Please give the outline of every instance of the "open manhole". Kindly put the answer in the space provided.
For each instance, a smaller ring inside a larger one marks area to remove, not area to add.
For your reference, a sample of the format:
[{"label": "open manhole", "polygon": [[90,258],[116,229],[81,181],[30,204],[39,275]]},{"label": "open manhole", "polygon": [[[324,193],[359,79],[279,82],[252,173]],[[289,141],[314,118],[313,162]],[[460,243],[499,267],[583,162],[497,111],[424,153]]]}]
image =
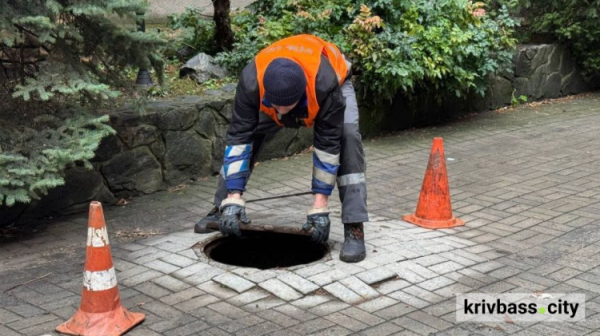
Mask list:
[{"label": "open manhole", "polygon": [[205,245],[204,252],[210,259],[221,263],[238,266],[262,269],[281,268],[288,267],[310,263],[319,260],[325,256],[329,249],[328,244],[318,244],[310,241],[309,237],[289,234],[284,234],[265,232],[258,232],[254,233],[246,233],[244,237],[240,238],[235,238],[225,237],[217,239]]}]

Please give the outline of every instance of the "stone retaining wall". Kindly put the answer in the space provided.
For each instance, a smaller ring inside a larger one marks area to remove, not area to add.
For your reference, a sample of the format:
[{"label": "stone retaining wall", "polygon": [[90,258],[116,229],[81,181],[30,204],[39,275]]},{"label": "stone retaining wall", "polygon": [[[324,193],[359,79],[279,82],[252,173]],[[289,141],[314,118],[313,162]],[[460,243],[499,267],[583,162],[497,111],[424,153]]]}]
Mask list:
[{"label": "stone retaining wall", "polygon": [[[202,96],[181,97],[175,100],[150,102],[143,115],[128,107],[111,112],[111,124],[117,131],[117,135],[107,139],[102,145],[98,153],[98,169],[105,179],[108,187],[115,196],[124,197],[150,193],[200,177],[217,174],[221,168],[226,141],[226,134],[233,110],[233,94],[235,86],[231,84],[218,91],[211,91]],[[266,149],[261,152],[260,160],[289,155],[299,151],[311,145],[312,139],[309,132],[296,129],[285,129],[270,139]]]},{"label": "stone retaining wall", "polygon": [[493,78],[490,92],[473,106],[474,110],[494,109],[511,104],[511,96],[518,97],[522,95],[527,96],[529,101],[554,98],[581,93],[596,88],[600,86],[600,76],[593,76],[589,78],[583,77],[571,55],[570,51],[562,46],[544,44],[546,45],[523,45],[518,48],[513,64],[512,73],[506,71],[501,73]]}]

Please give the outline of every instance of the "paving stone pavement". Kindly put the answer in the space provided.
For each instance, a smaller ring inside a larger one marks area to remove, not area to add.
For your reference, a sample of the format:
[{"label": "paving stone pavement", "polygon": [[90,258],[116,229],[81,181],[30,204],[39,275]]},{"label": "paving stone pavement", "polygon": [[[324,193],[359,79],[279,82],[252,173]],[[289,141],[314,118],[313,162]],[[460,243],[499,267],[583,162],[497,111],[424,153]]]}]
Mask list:
[{"label": "paving stone pavement", "polygon": [[[348,265],[337,260],[343,237],[337,193],[332,199],[331,256],[311,264],[282,269],[262,270],[229,266],[208,260],[195,246],[213,240],[218,234],[199,235],[192,233],[193,224],[210,209],[215,177],[192,183],[186,189],[134,198],[129,205],[104,209],[123,304],[131,310],[146,313],[146,320],[128,335],[431,335],[539,335],[600,335],[600,167],[600,93],[587,95],[508,110],[477,114],[440,126],[407,131],[365,142],[371,222],[365,225],[368,253],[366,261]],[[79,305],[87,228],[85,215],[54,219],[33,234],[0,244],[0,335],[55,335],[54,328],[72,315]],[[456,323],[454,295],[468,292],[531,293],[537,291],[586,293],[586,321],[574,323]],[[454,213],[467,222],[464,227],[434,231],[420,228],[400,220],[401,215],[414,211],[433,136],[444,137]],[[301,155],[286,159],[260,163],[250,181],[245,199],[254,199],[310,189],[311,155]],[[248,204],[249,215],[274,214],[278,208],[300,223],[310,202],[310,195]]]}]

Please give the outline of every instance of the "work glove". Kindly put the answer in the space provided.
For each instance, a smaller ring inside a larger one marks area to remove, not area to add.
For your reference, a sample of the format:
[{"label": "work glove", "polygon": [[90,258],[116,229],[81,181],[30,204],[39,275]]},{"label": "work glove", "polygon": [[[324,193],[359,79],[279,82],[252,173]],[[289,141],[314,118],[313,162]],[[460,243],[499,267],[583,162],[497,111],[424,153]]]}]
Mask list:
[{"label": "work glove", "polygon": [[312,241],[318,243],[323,243],[327,242],[329,238],[330,228],[331,223],[329,217],[329,213],[326,207],[322,208],[313,208],[308,211],[307,216],[307,222],[303,225],[302,230],[308,231],[313,227],[313,232],[311,238]]},{"label": "work glove", "polygon": [[245,206],[245,201],[240,198],[228,198],[223,200],[220,208],[221,216],[219,220],[219,227],[220,231],[224,236],[228,236],[232,235],[237,237],[241,237],[241,231],[239,225],[239,221],[247,225],[251,222],[246,215]]}]

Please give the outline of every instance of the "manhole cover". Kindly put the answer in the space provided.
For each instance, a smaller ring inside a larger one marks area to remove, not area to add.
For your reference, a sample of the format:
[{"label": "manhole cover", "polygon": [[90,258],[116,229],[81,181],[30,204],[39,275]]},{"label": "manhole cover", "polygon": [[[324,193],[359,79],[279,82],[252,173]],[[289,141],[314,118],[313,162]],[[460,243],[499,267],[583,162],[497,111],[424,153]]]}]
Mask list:
[{"label": "manhole cover", "polygon": [[204,249],[204,253],[211,259],[221,263],[238,266],[262,269],[281,268],[310,263],[319,260],[325,256],[329,248],[327,244],[317,244],[310,241],[310,238],[303,236],[265,232],[258,232],[254,233],[247,233],[243,238],[235,238],[225,237],[217,239],[205,245]]}]

